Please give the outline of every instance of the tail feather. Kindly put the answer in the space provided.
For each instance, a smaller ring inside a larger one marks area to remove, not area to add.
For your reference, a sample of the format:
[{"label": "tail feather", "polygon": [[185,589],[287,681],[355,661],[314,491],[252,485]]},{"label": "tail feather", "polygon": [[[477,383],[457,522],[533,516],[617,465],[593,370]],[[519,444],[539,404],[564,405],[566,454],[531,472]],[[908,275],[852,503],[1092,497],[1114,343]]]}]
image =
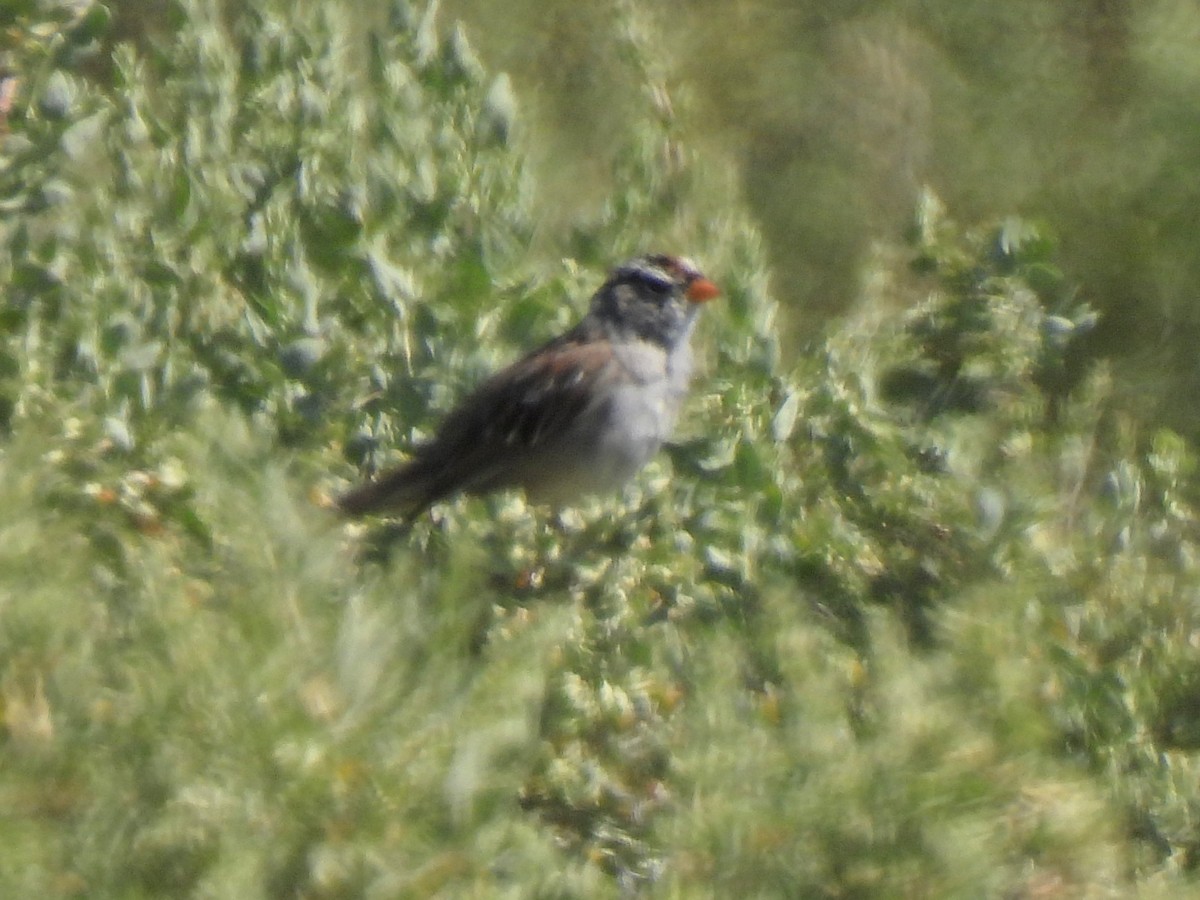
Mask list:
[{"label": "tail feather", "polygon": [[337,497],[336,505],[343,514],[354,517],[386,512],[391,512],[406,517],[418,515],[433,503],[436,496],[427,467],[415,462],[386,473],[378,479],[368,481]]}]

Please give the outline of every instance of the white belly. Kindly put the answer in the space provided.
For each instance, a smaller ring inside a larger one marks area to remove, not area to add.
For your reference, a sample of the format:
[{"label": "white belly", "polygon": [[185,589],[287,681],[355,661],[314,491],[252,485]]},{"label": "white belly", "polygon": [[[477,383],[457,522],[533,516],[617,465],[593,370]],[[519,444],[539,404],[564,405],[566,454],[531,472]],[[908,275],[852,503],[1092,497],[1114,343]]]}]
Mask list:
[{"label": "white belly", "polygon": [[681,347],[669,356],[658,345],[638,344],[620,349],[618,359],[632,377],[629,383],[615,388],[604,403],[597,405],[593,416],[582,415],[579,429],[556,450],[561,476],[550,483],[543,481],[530,494],[533,501],[553,503],[569,502],[581,494],[612,491],[626,483],[647,463],[670,435],[678,415],[691,373],[691,357],[686,347]]}]

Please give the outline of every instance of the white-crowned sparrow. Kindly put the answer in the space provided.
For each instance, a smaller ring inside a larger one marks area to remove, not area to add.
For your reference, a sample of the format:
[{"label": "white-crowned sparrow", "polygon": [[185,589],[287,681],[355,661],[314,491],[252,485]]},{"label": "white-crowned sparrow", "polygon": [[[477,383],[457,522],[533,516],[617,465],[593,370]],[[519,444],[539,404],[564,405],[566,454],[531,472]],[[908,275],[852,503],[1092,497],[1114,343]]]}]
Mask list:
[{"label": "white-crowned sparrow", "polygon": [[688,259],[666,255],[646,255],[617,267],[591,300],[589,312],[575,327],[491,377],[448,414],[431,440],[417,449],[412,461],[342,495],[337,502],[343,513],[358,515],[388,511],[411,517],[443,498],[460,492],[478,494],[512,486],[522,487],[531,501],[562,505],[584,494],[616,488],[635,474],[669,437],[693,368],[689,340],[698,306],[720,292]]}]

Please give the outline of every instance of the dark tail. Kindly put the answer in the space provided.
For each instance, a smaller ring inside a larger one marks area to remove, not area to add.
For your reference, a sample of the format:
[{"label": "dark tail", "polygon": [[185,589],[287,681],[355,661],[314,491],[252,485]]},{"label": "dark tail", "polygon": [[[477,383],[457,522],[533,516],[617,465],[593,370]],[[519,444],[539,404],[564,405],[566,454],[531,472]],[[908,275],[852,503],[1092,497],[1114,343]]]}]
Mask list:
[{"label": "dark tail", "polygon": [[353,517],[386,512],[406,517],[412,517],[425,510],[436,498],[428,468],[418,460],[388,472],[377,479],[363,483],[337,498],[336,505],[343,514]]}]

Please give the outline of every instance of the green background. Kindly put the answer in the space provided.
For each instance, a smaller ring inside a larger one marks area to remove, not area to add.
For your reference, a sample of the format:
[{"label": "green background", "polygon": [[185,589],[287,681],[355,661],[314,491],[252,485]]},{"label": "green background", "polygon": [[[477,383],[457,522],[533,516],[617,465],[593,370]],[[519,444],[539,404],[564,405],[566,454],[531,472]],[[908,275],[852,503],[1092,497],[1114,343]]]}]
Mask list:
[{"label": "green background", "polygon": [[[0,896],[106,897],[1174,897],[1200,895],[1200,551],[1189,354],[1196,11],[1187,3],[856,3],[725,3],[474,5],[174,2],[108,5],[15,0],[0,9]],[[698,325],[699,373],[675,439],[620,496],[589,499],[553,518],[513,494],[445,502],[414,524],[340,522],[327,498],[368,472],[398,461],[485,374],[574,321],[613,263],[649,248],[690,254],[724,290]]]}]

